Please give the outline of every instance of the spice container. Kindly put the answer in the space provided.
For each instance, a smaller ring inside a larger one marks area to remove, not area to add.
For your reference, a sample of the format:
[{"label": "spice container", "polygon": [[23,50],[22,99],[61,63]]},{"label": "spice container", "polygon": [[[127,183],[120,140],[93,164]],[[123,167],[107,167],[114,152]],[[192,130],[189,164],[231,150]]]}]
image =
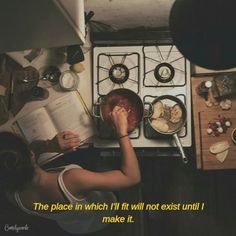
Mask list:
[{"label": "spice container", "polygon": [[202,97],[206,100],[208,99],[208,92],[209,90],[212,86],[212,82],[210,81],[204,81],[202,82],[201,82],[199,86],[197,88],[197,94]]}]

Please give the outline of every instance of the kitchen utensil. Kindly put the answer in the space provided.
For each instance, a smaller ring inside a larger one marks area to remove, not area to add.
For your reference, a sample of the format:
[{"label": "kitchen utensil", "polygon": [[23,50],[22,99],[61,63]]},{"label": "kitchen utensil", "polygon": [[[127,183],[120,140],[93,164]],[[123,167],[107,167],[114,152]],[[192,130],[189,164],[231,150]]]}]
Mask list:
[{"label": "kitchen utensil", "polygon": [[[188,163],[188,159],[186,156],[184,151],[180,140],[178,136],[178,132],[182,129],[186,122],[187,113],[186,108],[182,101],[178,98],[171,95],[163,95],[154,99],[152,103],[146,102],[143,104],[149,106],[149,112],[147,116],[149,124],[155,131],[162,135],[167,136],[173,136],[182,158],[182,160],[185,164]],[[181,118],[178,122],[174,123],[173,124],[170,120],[170,114],[163,114],[163,118],[168,121],[167,122],[168,126],[169,126],[168,131],[162,131],[153,125],[152,120],[152,116],[154,112],[154,106],[157,102],[161,102],[163,106],[164,107],[168,107],[168,109],[176,105],[177,105],[181,108],[182,112],[182,114]]]},{"label": "kitchen utensil", "polygon": [[[123,107],[127,110],[128,114],[128,132],[130,132],[134,130],[142,120],[144,111],[144,107],[142,101],[138,95],[132,91],[128,89],[120,88],[121,89],[117,89],[113,90],[106,95],[104,97],[103,101],[100,103],[95,104],[93,107],[93,116],[101,119],[105,122],[111,127],[113,127],[111,120],[110,113],[111,112],[112,112],[114,107],[118,105],[119,106]],[[98,110],[98,115],[95,110],[95,109]]]},{"label": "kitchen utensil", "polygon": [[58,67],[54,66],[51,66],[47,67],[43,73],[43,77],[40,79],[45,80],[47,80],[52,83],[56,83],[58,82],[61,75],[61,73]]}]

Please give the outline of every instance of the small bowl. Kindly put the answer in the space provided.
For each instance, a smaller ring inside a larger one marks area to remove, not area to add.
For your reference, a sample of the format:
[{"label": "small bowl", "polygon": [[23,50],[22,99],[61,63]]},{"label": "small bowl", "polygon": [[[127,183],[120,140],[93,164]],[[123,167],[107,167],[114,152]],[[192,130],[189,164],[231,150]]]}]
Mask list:
[{"label": "small bowl", "polygon": [[232,132],[231,137],[232,140],[235,145],[236,143],[236,130],[235,128]]}]

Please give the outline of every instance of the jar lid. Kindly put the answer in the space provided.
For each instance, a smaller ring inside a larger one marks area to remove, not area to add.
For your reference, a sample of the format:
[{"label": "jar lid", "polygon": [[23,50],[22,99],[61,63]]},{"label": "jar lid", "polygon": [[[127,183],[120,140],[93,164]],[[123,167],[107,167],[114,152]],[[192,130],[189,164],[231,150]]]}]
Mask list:
[{"label": "jar lid", "polygon": [[207,88],[211,88],[212,86],[212,82],[210,81],[206,81],[205,84],[206,89]]}]

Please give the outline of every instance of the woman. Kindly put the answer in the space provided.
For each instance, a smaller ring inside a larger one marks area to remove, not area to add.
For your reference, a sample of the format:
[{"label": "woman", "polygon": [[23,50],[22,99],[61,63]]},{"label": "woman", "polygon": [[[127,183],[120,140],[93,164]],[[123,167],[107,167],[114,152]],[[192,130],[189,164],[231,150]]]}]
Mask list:
[{"label": "woman", "polygon": [[[122,163],[121,170],[116,170],[98,173],[86,170],[77,165],[71,165],[52,171],[46,171],[40,168],[36,161],[36,156],[21,139],[9,133],[0,133],[0,187],[5,189],[11,202],[29,214],[32,214],[47,218],[56,220],[61,227],[68,232],[73,233],[90,233],[101,229],[105,226],[102,222],[102,216],[111,216],[114,212],[92,211],[65,211],[56,213],[52,212],[35,211],[34,207],[34,203],[51,204],[55,203],[68,204],[70,203],[74,205],[77,203],[81,204],[96,203],[111,203],[117,200],[115,196],[109,191],[116,190],[136,184],[140,181],[140,173],[137,159],[127,132],[128,128],[127,118],[128,114],[125,109],[116,106],[112,112],[111,117],[119,138],[119,142],[122,153]],[[67,150],[79,145],[79,137],[70,132],[62,132],[55,137],[50,143],[46,141],[47,147],[47,151],[52,151],[55,146],[56,140],[62,150]],[[34,148],[37,156],[42,148]],[[40,141],[35,147],[40,147]]]}]

